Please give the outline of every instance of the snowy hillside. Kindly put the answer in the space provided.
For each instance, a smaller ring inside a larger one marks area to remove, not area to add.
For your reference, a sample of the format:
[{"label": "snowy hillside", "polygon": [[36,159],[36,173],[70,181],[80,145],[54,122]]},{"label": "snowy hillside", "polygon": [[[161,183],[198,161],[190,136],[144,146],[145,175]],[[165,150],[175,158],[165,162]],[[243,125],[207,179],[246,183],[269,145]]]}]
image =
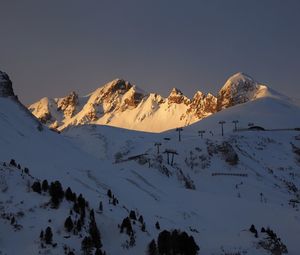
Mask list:
[{"label": "snowy hillside", "polygon": [[28,107],[31,112],[44,123],[53,128],[61,130],[69,126],[87,124],[97,124],[113,126],[142,131],[159,132],[182,126],[186,126],[191,124],[213,114],[217,111],[263,97],[272,95],[267,86],[261,85],[248,76],[242,73],[238,73],[229,78],[216,97],[209,93],[207,95],[199,91],[195,93],[194,97],[190,99],[183,95],[181,91],[175,88],[171,91],[170,95],[166,98],[154,93],[148,94],[126,81],[118,79],[112,81],[101,87],[85,97],[80,97],[74,92],[63,98],[54,99],[44,98]]},{"label": "snowy hillside", "polygon": [[[51,131],[36,120],[16,99],[13,94],[0,96],[0,254],[84,254],[89,244],[86,240],[96,235],[90,228],[96,224],[100,232],[102,247],[97,253],[110,255],[125,254],[135,255],[147,254],[148,245],[154,239],[156,245],[170,243],[168,239],[163,242],[159,237],[164,230],[171,231],[177,229],[192,236],[199,248],[198,254],[209,254],[213,255],[238,254],[264,255],[271,254],[299,254],[300,220],[299,216],[300,184],[300,131],[294,129],[300,127],[300,109],[279,95],[262,93],[264,87],[259,87],[256,94],[257,99],[225,109],[181,130],[181,142],[178,138],[179,132],[173,129],[160,134],[134,131],[101,125],[88,121],[86,125],[67,125],[61,134]],[[67,115],[81,116],[82,108],[88,107],[88,100],[105,102],[97,105],[97,111],[124,106],[127,111],[135,111],[145,98],[136,97],[130,104],[122,95],[134,90],[143,92],[122,82],[116,93],[105,87],[85,98],[78,97],[74,94],[64,100],[48,100],[49,108],[55,109],[58,102],[65,115],[57,115],[62,123]],[[53,206],[53,193],[48,190],[36,192],[32,185],[38,181],[42,184],[44,179],[50,184],[59,181],[66,196],[59,197],[59,206]],[[71,188],[78,198],[80,193],[88,203],[84,203],[85,217],[76,204],[81,204],[82,199],[68,200],[67,187]],[[170,100],[184,103],[187,99],[175,90]],[[51,244],[44,237],[47,227],[51,228],[53,235]],[[69,232],[64,224],[69,215],[74,225]],[[238,120],[238,131],[234,132],[232,120]],[[226,121],[222,137],[219,121]],[[97,245],[94,241],[89,249],[95,254]],[[78,108],[72,108],[68,102],[77,102]],[[82,217],[84,221],[79,231],[77,225]],[[206,131],[202,139],[197,132],[202,130]],[[260,126],[268,131],[258,131],[254,126]],[[110,95],[101,101],[99,96]],[[250,122],[255,128],[248,130]],[[159,96],[152,95],[159,102]]]}]

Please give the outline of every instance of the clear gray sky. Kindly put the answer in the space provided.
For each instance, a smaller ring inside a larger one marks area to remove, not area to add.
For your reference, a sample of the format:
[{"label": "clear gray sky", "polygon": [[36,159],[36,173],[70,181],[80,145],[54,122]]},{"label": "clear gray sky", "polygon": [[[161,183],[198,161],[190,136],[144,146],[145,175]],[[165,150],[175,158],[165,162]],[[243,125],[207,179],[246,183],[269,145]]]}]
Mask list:
[{"label": "clear gray sky", "polygon": [[231,74],[242,71],[284,93],[296,97],[300,97],[300,0],[186,0],[109,0],[105,1],[97,0],[1,0],[0,23],[0,70],[7,71],[14,83],[14,89],[24,103],[28,104],[44,96],[54,97],[63,96],[74,90],[84,95],[108,81],[118,77],[126,79],[147,91],[158,92],[166,97],[173,86],[177,87],[190,97],[196,90],[216,92]]}]

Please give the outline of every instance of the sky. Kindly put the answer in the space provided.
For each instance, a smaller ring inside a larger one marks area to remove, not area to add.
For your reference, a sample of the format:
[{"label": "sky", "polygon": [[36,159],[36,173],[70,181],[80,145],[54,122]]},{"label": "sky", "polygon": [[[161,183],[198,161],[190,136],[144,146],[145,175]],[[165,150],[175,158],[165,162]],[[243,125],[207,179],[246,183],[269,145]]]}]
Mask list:
[{"label": "sky", "polygon": [[198,90],[215,94],[232,74],[241,71],[285,94],[296,98],[300,98],[300,1],[296,0],[186,0],[146,0],[53,0],[49,1],[33,0],[0,0],[0,70],[7,72],[11,77],[15,92],[23,103],[30,104],[45,96],[52,97],[61,97],[75,91],[82,95],[88,94],[105,83],[117,78],[123,78],[148,92],[156,92],[166,97],[174,86],[190,97]]}]

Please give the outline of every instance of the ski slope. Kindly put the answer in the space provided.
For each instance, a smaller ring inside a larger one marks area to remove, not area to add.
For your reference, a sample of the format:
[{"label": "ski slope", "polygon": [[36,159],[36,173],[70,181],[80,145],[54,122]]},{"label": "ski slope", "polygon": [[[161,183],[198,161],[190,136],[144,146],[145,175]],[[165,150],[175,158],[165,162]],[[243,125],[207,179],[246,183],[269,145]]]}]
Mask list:
[{"label": "ski slope", "polygon": [[[259,232],[257,239],[248,230],[253,223],[259,231],[261,227],[273,229],[287,247],[290,254],[298,255],[300,250],[298,239],[300,232],[299,206],[292,207],[290,200],[299,200],[299,191],[291,191],[291,183],[299,189],[300,185],[299,155],[294,152],[293,145],[300,148],[300,142],[296,138],[300,131],[290,130],[300,126],[300,112],[298,107],[280,98],[269,96],[226,109],[188,127],[182,131],[182,141],[178,142],[178,132],[172,130],[159,134],[133,131],[101,125],[86,125],[70,127],[60,134],[41,127],[35,118],[18,103],[10,98],[0,98],[0,161],[8,163],[12,157],[23,167],[28,167],[32,176],[41,180],[46,179],[50,181],[59,180],[65,188],[69,186],[77,193],[82,193],[89,202],[91,208],[97,209],[100,201],[103,201],[104,212],[95,216],[102,236],[103,248],[107,254],[145,254],[148,243],[164,229],[180,229],[193,235],[200,248],[199,254],[271,254],[267,251],[257,247],[258,242],[265,239],[265,234]],[[1,194],[1,212],[12,213],[22,210],[26,214],[16,220],[23,226],[21,230],[14,231],[7,220],[0,218],[0,249],[3,254],[37,254],[38,252],[52,254],[63,254],[63,246],[67,244],[75,250],[75,254],[81,254],[79,237],[73,236],[66,240],[63,223],[70,209],[68,202],[62,202],[60,210],[39,207],[48,200],[47,196],[28,192],[28,177],[23,178],[16,168],[8,167],[0,167],[0,174],[3,188]],[[143,216],[146,223],[146,232],[142,232],[138,223],[134,226],[136,245],[127,249],[122,246],[129,237],[120,233],[118,226],[128,214],[128,210],[134,210]],[[41,249],[39,242],[40,229],[45,229],[49,224],[54,231],[54,239],[58,246]],[[248,128],[249,121],[267,129],[291,129],[278,131],[245,131],[233,132],[232,120],[239,120],[238,127],[242,129]],[[106,194],[110,188],[119,201],[117,207],[110,204]],[[176,150],[173,165],[168,164],[165,150]],[[225,137],[220,136],[219,120],[225,120]],[[238,155],[238,163],[228,163],[228,153]],[[198,130],[207,130],[203,138],[198,136]],[[161,143],[159,156],[154,144]],[[161,230],[156,229],[155,224],[159,220]],[[223,142],[232,145],[224,149]]]}]

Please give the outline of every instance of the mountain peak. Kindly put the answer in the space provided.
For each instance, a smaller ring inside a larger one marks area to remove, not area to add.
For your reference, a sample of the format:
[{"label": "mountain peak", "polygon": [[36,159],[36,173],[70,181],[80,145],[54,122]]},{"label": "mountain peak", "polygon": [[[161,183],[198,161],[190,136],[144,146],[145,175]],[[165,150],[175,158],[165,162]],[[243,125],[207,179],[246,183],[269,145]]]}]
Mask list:
[{"label": "mountain peak", "polygon": [[170,95],[168,96],[168,100],[169,104],[176,103],[174,104],[179,104],[183,103],[188,104],[190,100],[186,97],[185,97],[181,91],[182,90],[176,89],[178,88],[173,88],[171,91]]},{"label": "mountain peak", "polygon": [[0,97],[5,97],[14,96],[14,92],[13,90],[12,83],[8,75],[4,72],[0,71]]},{"label": "mountain peak", "polygon": [[113,93],[119,91],[122,93],[126,92],[127,91],[132,87],[131,83],[122,79],[116,78],[118,79],[115,79],[105,85],[104,86],[104,90],[107,92]]},{"label": "mountain peak", "polygon": [[184,94],[180,91],[182,90],[178,90],[180,89],[174,87],[173,89],[172,87],[172,89],[169,96],[178,95],[182,95]]},{"label": "mountain peak", "polygon": [[218,102],[217,109],[218,111],[222,109],[249,101],[254,99],[256,94],[259,90],[260,86],[253,78],[246,74],[241,72],[239,72],[229,77],[225,84],[221,89],[218,94]]},{"label": "mountain peak", "polygon": [[238,72],[232,75],[232,76],[228,78],[228,82],[230,80],[232,82],[238,81],[240,80],[244,81],[249,80],[254,81],[254,79],[249,75],[243,72]]}]

